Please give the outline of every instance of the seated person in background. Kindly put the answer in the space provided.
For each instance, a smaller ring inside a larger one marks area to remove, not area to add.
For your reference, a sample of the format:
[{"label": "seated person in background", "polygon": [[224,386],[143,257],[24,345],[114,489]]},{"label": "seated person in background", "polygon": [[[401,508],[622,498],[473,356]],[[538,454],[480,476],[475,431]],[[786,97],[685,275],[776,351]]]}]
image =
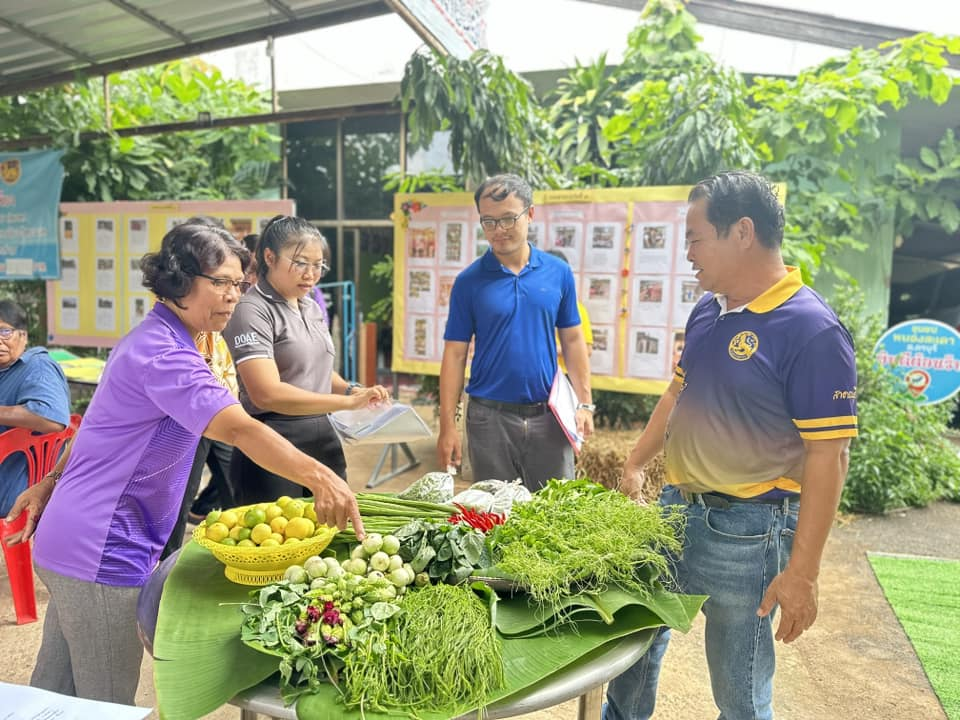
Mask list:
[{"label": "seated person in background", "polygon": [[[10,300],[1,300],[0,305],[0,433],[16,427],[26,427],[37,433],[60,432],[70,421],[70,393],[63,371],[43,347],[27,348],[27,315],[20,306]],[[26,455],[17,452],[0,465],[0,516],[6,515],[17,496],[28,487]]]}]

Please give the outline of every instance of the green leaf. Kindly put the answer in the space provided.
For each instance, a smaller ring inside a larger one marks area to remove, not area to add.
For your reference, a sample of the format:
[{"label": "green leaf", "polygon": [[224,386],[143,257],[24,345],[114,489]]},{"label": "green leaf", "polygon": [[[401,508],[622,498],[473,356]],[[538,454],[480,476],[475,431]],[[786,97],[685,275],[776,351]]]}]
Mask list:
[{"label": "green leaf", "polygon": [[923,163],[934,170],[938,169],[940,165],[939,160],[935,152],[927,146],[920,149],[920,158]]}]

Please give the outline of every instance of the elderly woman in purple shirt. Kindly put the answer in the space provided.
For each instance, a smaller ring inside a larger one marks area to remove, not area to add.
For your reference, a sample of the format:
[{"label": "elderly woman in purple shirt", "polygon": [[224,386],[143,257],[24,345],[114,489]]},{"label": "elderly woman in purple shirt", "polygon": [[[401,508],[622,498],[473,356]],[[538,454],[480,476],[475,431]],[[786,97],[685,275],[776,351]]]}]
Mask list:
[{"label": "elderly woman in purple shirt", "polygon": [[123,338],[111,353],[99,385],[74,441],[48,477],[19,496],[6,520],[28,513],[26,529],[9,540],[24,541],[36,530],[34,557],[37,571],[50,593],[41,646],[30,685],[83,698],[134,704],[143,649],[136,630],[136,606],[140,587],[146,582],[175,523],[195,450],[201,436],[230,443],[273,472],[301,484],[314,496],[318,520],[343,528],[351,520],[360,535],[363,531],[354,495],[328,467],[299,451],[268,426],[250,417],[214,376],[197,349],[197,334],[223,330],[245,288],[244,273],[250,254],[223,229],[197,225],[179,225],[164,237],[160,251],[143,257],[144,283],[159,299],[142,323]]}]

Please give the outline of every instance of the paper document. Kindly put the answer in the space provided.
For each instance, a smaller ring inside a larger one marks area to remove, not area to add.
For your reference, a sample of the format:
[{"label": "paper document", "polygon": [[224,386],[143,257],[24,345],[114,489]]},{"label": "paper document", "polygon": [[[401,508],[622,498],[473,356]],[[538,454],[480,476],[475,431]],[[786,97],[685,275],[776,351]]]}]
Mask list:
[{"label": "paper document", "polygon": [[579,401],[567,376],[558,368],[548,399],[548,406],[560,424],[568,440],[574,448],[575,453],[579,454],[582,447],[583,439],[577,432],[576,417],[576,409]]},{"label": "paper document", "polygon": [[141,720],[151,714],[152,709],[81,699],[27,686],[16,685],[0,682],[0,720],[89,720],[94,717],[98,720]]},{"label": "paper document", "polygon": [[377,444],[406,442],[431,437],[432,432],[413,407],[395,402],[394,404],[356,410],[348,410],[338,411],[330,414],[331,423],[346,444]]}]

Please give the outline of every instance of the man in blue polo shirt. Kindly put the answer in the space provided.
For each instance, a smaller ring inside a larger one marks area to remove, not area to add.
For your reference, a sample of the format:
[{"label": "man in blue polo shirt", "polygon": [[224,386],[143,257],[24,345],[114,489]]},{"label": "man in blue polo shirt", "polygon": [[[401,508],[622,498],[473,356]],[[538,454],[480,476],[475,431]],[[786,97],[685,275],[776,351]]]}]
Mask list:
[{"label": "man in blue polo shirt", "polygon": [[[70,421],[70,395],[67,382],[62,370],[43,347],[27,348],[27,315],[20,305],[4,299],[0,304],[0,433],[15,427],[26,427],[37,433],[49,433],[62,431]],[[17,452],[0,465],[0,517],[5,516],[20,493],[27,489],[28,484],[26,455]]]},{"label": "man in blue polo shirt", "polygon": [[[706,294],[697,303],[686,325],[685,344],[673,379],[624,466],[621,490],[637,498],[643,486],[642,468],[661,448],[665,451],[667,480],[660,503],[681,506],[686,517],[683,554],[675,563],[675,578],[682,592],[710,595],[704,606],[706,652],[714,699],[724,720],[768,720],[773,717],[774,640],[793,641],[812,625],[817,616],[817,581],[823,549],[835,515],[847,469],[849,439],[857,435],[855,359],[851,336],[819,295],[803,285],[798,269],[784,266],[780,252],[784,223],[783,210],[768,180],[750,173],[732,172],[705,179],[690,192],[686,226],[688,257]],[[641,720],[652,716],[659,671],[670,633],[662,631],[644,658],[609,685],[603,720]],[[774,633],[772,612],[779,607],[781,617]]]},{"label": "man in blue polo shirt", "polygon": [[475,201],[490,249],[460,274],[452,287],[440,376],[440,425],[438,453],[441,468],[460,465],[462,448],[455,418],[462,391],[469,343],[474,340],[466,424],[469,456],[474,478],[512,480],[519,477],[531,491],[541,488],[551,477],[573,478],[573,449],[546,403],[557,372],[555,332],[559,334],[564,361],[579,404],[575,414],[579,435],[587,437],[593,428],[588,356],[579,318],[574,278],[568,265],[530,245],[526,237],[534,212],[530,184],[514,174],[502,174],[486,179],[475,191]]}]

